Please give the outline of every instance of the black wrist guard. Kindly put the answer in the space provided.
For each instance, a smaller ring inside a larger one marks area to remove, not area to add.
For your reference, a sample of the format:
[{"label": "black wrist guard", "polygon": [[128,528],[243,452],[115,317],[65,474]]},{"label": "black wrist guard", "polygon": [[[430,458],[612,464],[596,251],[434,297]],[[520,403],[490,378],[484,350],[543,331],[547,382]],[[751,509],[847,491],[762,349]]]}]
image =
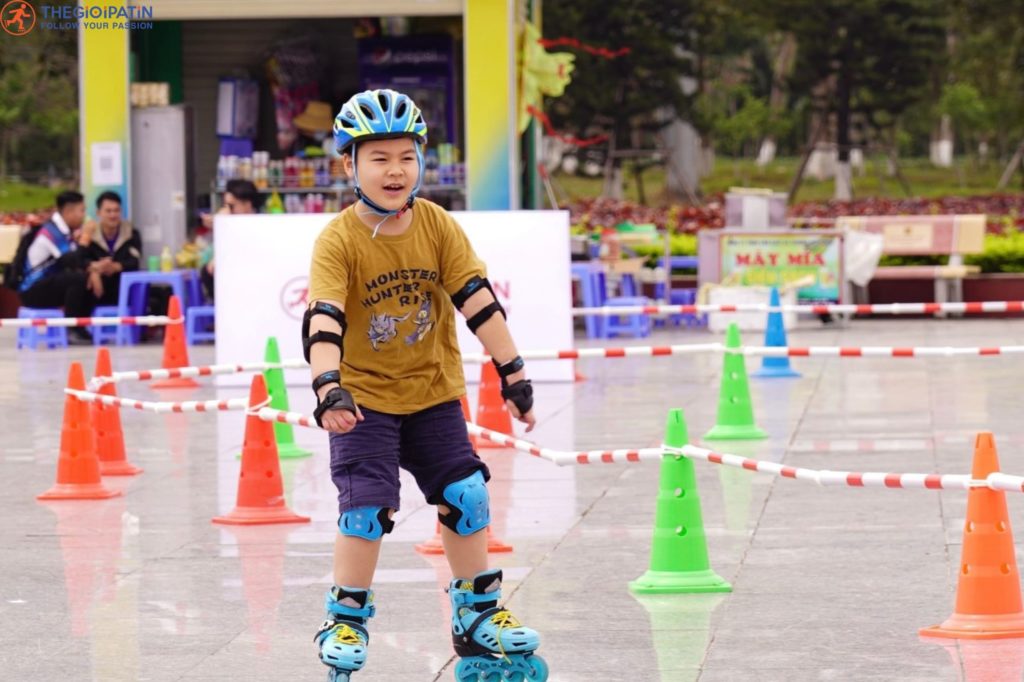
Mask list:
[{"label": "black wrist guard", "polygon": [[322,416],[326,411],[343,409],[348,410],[355,414],[357,409],[352,394],[342,387],[335,387],[328,391],[322,402],[318,398],[318,404],[314,412],[314,416],[318,425],[322,427]]},{"label": "black wrist guard", "polygon": [[501,392],[502,398],[512,402],[523,416],[533,408],[533,390],[530,380],[521,380],[509,385],[507,381],[507,377],[524,369],[525,364],[521,356],[517,356],[512,360],[502,366],[492,359],[500,378],[502,387]]},{"label": "black wrist guard", "polygon": [[511,401],[519,411],[520,415],[524,415],[532,409],[533,405],[533,392],[532,385],[530,380],[520,380],[510,385],[503,387],[501,391],[502,398]]}]

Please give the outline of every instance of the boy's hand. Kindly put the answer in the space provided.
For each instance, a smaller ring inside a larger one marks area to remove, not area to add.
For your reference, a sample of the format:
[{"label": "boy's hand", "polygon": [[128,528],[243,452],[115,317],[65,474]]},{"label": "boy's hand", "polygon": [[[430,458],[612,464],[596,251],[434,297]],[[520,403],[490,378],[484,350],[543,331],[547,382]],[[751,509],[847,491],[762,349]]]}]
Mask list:
[{"label": "boy's hand", "polygon": [[530,432],[536,424],[536,420],[533,409],[531,409],[524,415],[520,415],[519,410],[511,400],[506,400],[506,404],[507,408],[512,415],[514,417],[522,423],[526,424],[525,432]]},{"label": "boy's hand", "polygon": [[357,405],[355,414],[347,409],[343,408],[327,410],[322,417],[323,428],[329,431],[339,433],[346,433],[350,431],[355,427],[357,423],[365,419]]}]

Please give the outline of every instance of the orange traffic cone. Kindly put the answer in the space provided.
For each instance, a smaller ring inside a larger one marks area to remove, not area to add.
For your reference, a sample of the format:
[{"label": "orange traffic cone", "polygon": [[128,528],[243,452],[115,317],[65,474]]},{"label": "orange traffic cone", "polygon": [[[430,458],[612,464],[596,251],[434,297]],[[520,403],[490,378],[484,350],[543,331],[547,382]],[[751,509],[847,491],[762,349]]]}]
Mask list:
[{"label": "orange traffic cone", "polygon": [[[213,518],[213,523],[244,525],[283,523],[302,523],[311,521],[308,517],[297,515],[286,505],[276,443],[272,424],[250,413],[247,417],[242,456],[236,507],[226,515]],[[266,404],[269,398],[263,374],[256,374],[252,380],[249,401],[250,405]]]},{"label": "orange traffic cone", "polygon": [[[102,499],[121,495],[119,491],[111,490],[103,486],[100,475],[100,465],[96,455],[93,432],[89,420],[89,409],[86,403],[72,396],[66,396],[57,472],[56,485],[36,497],[40,500],[78,499]],[[68,388],[85,391],[85,382],[83,369],[80,363],[74,362],[69,368]]]},{"label": "orange traffic cone", "polygon": [[[124,437],[120,419],[120,409],[115,406],[107,406],[95,401],[91,406],[91,412],[101,475],[117,475],[130,476],[142,473],[142,469],[130,464],[126,459]],[[97,353],[95,376],[100,377],[113,376],[109,350],[102,346]],[[98,392],[105,395],[117,396],[115,383],[105,383]]]},{"label": "orange traffic cone", "polygon": [[[513,435],[511,415],[501,395],[501,382],[493,362],[483,362],[482,364],[476,424],[481,427],[507,435]],[[478,443],[478,449],[491,448],[502,448],[503,446],[481,438]]]},{"label": "orange traffic cone", "polygon": [[[461,404],[464,420],[467,422],[472,422],[472,418],[467,396],[463,395],[461,399]],[[477,439],[471,434],[469,434],[469,441],[474,450],[478,449]]]},{"label": "orange traffic cone", "polygon": [[[178,320],[165,326],[164,348],[162,364],[162,369],[174,369],[190,366],[185,339],[183,316],[178,298],[172,295],[169,300],[167,316],[173,320]],[[183,378],[179,377],[155,381],[151,384],[152,388],[162,389],[169,388],[192,388],[200,386],[197,382],[190,378]]]},{"label": "orange traffic cone", "polygon": [[[963,639],[1024,638],[1024,614],[1012,531],[1010,526],[1004,492],[983,488],[971,488],[968,492],[967,512],[954,613],[943,624],[920,630],[921,636]],[[986,479],[991,473],[1000,471],[994,439],[990,432],[977,434],[971,478],[978,480]]]},{"label": "orange traffic cone", "polygon": [[[443,555],[445,551],[441,538],[441,526],[438,520],[435,529],[435,536],[422,543],[415,545],[414,549],[419,553],[427,555]],[[488,553],[501,553],[510,552],[514,550],[513,546],[507,544],[494,536],[490,524],[486,529],[488,543],[487,548]]]}]

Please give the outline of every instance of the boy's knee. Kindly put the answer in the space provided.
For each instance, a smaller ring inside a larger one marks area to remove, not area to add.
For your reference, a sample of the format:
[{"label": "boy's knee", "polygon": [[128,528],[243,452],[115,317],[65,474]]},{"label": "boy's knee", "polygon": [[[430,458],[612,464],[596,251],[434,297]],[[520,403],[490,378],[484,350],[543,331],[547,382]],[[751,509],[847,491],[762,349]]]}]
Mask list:
[{"label": "boy's knee", "polygon": [[446,486],[441,494],[441,498],[435,502],[438,506],[440,523],[461,535],[471,535],[487,527],[490,521],[489,504],[489,497],[483,473],[479,469],[470,475]]},{"label": "boy's knee", "polygon": [[339,531],[342,535],[361,538],[372,541],[379,540],[386,533],[393,531],[394,523],[391,518],[394,511],[386,507],[368,507],[352,508],[339,516]]}]

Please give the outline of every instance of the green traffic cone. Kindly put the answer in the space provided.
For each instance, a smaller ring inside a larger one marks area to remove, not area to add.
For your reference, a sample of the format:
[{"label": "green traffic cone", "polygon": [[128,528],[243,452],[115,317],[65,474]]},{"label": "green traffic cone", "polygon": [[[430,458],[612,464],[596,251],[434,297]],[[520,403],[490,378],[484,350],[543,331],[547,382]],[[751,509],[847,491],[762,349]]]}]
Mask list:
[{"label": "green traffic cone", "polygon": [[[280,459],[302,458],[312,455],[311,451],[298,447],[295,442],[293,425],[275,421],[274,426],[275,438]],[[283,411],[290,410],[283,369],[279,368],[266,369],[264,374],[270,399],[270,407]],[[264,361],[268,363],[280,363],[280,355],[277,340],[272,336],[267,339]]]},{"label": "green traffic cone", "polygon": [[[705,440],[753,440],[767,438],[767,434],[755,425],[752,405],[745,366],[745,357],[739,353],[725,352],[724,357],[716,424],[704,437]],[[738,326],[733,322],[728,328],[726,342],[726,349],[737,349],[741,347],[741,341]]]},{"label": "green traffic cone", "polygon": [[[662,458],[649,571],[630,584],[630,589],[637,594],[728,592],[733,588],[710,568],[693,462],[682,456],[667,455]],[[669,411],[665,442],[668,446],[681,447],[688,443],[687,428],[680,408]]]}]

